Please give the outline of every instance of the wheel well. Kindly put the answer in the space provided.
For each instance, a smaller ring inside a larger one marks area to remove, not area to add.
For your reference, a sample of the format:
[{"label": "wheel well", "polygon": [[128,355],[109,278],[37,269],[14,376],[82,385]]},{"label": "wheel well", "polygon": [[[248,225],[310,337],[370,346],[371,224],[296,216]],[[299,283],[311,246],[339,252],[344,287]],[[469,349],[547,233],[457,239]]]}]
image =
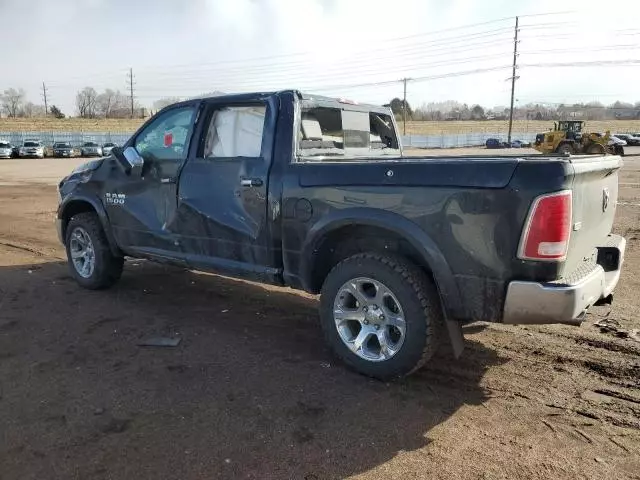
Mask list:
[{"label": "wheel well", "polygon": [[72,217],[81,213],[91,212],[95,212],[95,209],[92,204],[86,201],[82,200],[75,200],[66,205],[62,215],[63,225],[62,231],[63,235],[63,238],[65,238],[67,225]]},{"label": "wheel well", "polygon": [[381,227],[362,225],[350,225],[333,230],[324,236],[314,251],[315,256],[311,272],[309,285],[313,293],[317,293],[321,290],[324,280],[333,267],[346,258],[356,254],[366,252],[393,253],[407,258],[421,269],[434,280],[431,270],[415,247],[403,237],[395,232]]}]

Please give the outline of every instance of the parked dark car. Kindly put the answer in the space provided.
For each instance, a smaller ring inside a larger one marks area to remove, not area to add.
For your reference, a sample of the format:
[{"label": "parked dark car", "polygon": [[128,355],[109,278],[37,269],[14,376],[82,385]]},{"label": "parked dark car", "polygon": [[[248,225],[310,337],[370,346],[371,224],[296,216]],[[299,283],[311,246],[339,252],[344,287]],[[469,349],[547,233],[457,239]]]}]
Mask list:
[{"label": "parked dark car", "polygon": [[488,149],[499,149],[504,148],[504,143],[500,140],[496,138],[490,138],[486,140],[485,147]]},{"label": "parked dark car", "polygon": [[71,144],[67,142],[55,142],[52,148],[54,157],[72,157],[74,154],[74,150]]},{"label": "parked dark car", "polygon": [[81,286],[91,289],[108,288],[120,279],[125,255],[296,288],[320,295],[320,321],[326,340],[338,357],[361,373],[383,379],[409,374],[429,361],[447,335],[457,356],[463,348],[462,324],[476,320],[516,324],[581,323],[589,306],[609,301],[620,276],[626,239],[611,233],[618,194],[618,173],[622,163],[619,156],[572,156],[402,157],[394,117],[390,109],[288,91],[193,99],[168,106],[146,122],[122,148],[115,148],[110,156],[80,166],[59,183],[58,234],[66,249],[71,274]]},{"label": "parked dark car", "polygon": [[640,146],[640,138],[630,134],[614,134],[615,137],[625,141],[626,142],[628,146]]},{"label": "parked dark car", "polygon": [[85,142],[81,147],[80,152],[81,156],[86,157],[97,156],[99,157],[103,155],[101,146],[94,142]]}]

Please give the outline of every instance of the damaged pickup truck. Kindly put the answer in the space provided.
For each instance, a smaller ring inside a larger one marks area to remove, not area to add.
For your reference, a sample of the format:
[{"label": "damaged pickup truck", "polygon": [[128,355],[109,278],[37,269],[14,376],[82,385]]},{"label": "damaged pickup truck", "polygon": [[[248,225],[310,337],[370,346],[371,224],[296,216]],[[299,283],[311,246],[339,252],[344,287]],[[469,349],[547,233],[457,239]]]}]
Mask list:
[{"label": "damaged pickup truck", "polygon": [[621,159],[617,156],[584,156],[403,157],[394,118],[389,109],[288,91],[196,99],[168,106],[145,123],[122,148],[114,148],[111,156],[82,165],[59,183],[58,233],[66,249],[71,272],[81,286],[92,289],[108,288],[121,277],[124,256],[147,259],[294,288],[320,295],[320,321],[328,344],[339,358],[360,373],[383,379],[407,375],[425,364],[448,337],[457,356],[463,347],[462,323],[478,320],[519,324],[558,323],[580,325],[588,306],[610,301],[621,271],[626,240],[611,233],[616,206]]}]

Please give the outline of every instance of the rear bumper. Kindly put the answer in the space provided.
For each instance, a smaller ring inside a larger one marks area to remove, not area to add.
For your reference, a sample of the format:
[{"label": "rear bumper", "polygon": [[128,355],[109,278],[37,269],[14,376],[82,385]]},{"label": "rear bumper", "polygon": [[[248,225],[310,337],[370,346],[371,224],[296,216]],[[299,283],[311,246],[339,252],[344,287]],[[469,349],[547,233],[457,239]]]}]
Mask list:
[{"label": "rear bumper", "polygon": [[612,293],[619,279],[625,251],[626,241],[623,237],[612,234],[606,248],[616,248],[619,252],[617,268],[607,271],[602,266],[597,264],[588,274],[579,279],[576,283],[568,284],[555,282],[549,283],[543,283],[520,281],[511,281],[508,286],[503,315],[503,322],[511,324],[551,324],[558,323],[563,324],[580,325],[587,309],[598,301],[607,297]]}]

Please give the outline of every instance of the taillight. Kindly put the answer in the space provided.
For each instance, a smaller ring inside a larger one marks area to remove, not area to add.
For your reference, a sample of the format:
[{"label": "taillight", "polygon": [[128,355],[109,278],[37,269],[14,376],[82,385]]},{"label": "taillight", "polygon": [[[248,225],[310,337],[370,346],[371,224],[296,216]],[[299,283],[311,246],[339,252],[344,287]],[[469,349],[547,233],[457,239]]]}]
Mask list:
[{"label": "taillight", "polygon": [[518,257],[527,260],[543,260],[560,261],[566,258],[571,228],[572,216],[572,192],[569,190],[540,196],[535,199],[529,213],[521,239]]}]

